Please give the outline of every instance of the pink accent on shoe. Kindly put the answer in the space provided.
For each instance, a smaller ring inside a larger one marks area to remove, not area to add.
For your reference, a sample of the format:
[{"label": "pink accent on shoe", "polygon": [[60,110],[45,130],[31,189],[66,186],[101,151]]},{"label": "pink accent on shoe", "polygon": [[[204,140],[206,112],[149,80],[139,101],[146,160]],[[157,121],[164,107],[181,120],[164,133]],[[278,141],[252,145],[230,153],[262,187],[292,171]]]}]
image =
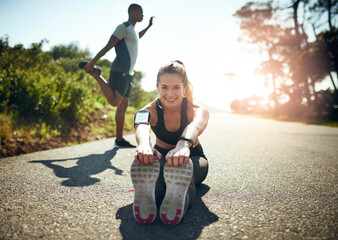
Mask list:
[{"label": "pink accent on shoe", "polygon": [[193,186],[191,185],[188,186],[192,189],[193,189]]},{"label": "pink accent on shoe", "polygon": [[182,216],[182,209],[177,209],[175,218],[173,220],[169,220],[164,212],[163,214],[162,212],[161,216],[161,220],[166,224],[174,225],[178,223],[180,220]]},{"label": "pink accent on shoe", "polygon": [[147,219],[142,219],[140,216],[140,210],[138,206],[136,206],[135,205],[134,210],[135,217],[138,222],[142,224],[148,224],[152,223],[155,217],[155,214],[151,213],[151,215],[150,213]]}]

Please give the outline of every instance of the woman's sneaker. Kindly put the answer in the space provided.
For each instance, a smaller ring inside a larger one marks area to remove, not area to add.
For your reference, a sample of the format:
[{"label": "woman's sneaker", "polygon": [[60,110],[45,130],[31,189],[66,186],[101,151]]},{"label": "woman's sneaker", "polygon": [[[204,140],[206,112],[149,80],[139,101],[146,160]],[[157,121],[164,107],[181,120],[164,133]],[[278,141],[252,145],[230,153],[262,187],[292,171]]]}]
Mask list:
[{"label": "woman's sneaker", "polygon": [[184,166],[174,167],[166,164],[164,167],[164,177],[166,185],[166,194],[161,206],[160,211],[160,217],[163,223],[173,225],[178,224],[182,219],[185,212],[185,206],[187,198],[187,193],[193,174],[193,162],[189,159],[188,163]]},{"label": "woman's sneaker", "polygon": [[154,160],[153,164],[138,164],[135,162],[132,163],[131,168],[131,177],[134,188],[134,193],[133,214],[136,221],[142,224],[150,224],[156,219],[157,209],[155,197],[155,188],[156,184],[160,171],[160,163],[158,159]]},{"label": "woman's sneaker", "polygon": [[[78,65],[80,68],[84,68],[88,63],[87,61],[82,61],[78,63]],[[94,69],[99,72],[99,76],[100,75],[102,71],[101,67],[97,66],[99,65],[94,65]]]}]

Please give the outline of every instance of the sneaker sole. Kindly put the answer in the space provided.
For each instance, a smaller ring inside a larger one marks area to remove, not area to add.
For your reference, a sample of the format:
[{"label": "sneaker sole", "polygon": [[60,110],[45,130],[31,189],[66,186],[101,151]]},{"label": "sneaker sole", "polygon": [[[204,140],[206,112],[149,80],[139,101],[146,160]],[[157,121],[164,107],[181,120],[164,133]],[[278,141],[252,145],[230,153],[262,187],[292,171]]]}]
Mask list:
[{"label": "sneaker sole", "polygon": [[120,146],[115,143],[114,146],[114,148],[136,148],[136,146]]},{"label": "sneaker sole", "polygon": [[133,214],[136,221],[142,224],[149,224],[153,222],[156,218],[157,208],[155,200],[155,188],[157,179],[159,175],[160,169],[160,164],[158,160],[154,160],[153,164],[138,164],[135,162],[132,163],[131,170],[131,177],[134,188],[134,193]]},{"label": "sneaker sole", "polygon": [[[83,61],[82,61],[78,63],[78,65],[80,68],[84,68],[84,66],[89,62]],[[99,73],[100,75],[102,71],[101,67],[100,67],[96,65],[94,65],[94,69],[100,72]]]},{"label": "sneaker sole", "polygon": [[168,166],[170,165],[165,165],[164,170],[164,177],[166,185],[166,194],[161,206],[160,213],[160,217],[163,223],[172,225],[176,225],[182,220],[184,212],[184,207],[186,199],[186,195],[192,178],[193,172],[193,165],[191,160],[189,159],[188,163],[184,166],[174,167]]}]

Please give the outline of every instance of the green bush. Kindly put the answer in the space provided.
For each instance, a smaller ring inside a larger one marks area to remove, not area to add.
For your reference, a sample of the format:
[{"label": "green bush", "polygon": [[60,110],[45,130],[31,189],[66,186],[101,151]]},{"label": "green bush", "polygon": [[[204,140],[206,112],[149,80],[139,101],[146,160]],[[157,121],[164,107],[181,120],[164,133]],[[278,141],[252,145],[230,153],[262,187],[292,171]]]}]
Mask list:
[{"label": "green bush", "polygon": [[[78,123],[86,123],[91,114],[98,114],[92,112],[104,107],[108,104],[97,83],[90,75],[78,68],[78,61],[89,59],[89,52],[78,48],[75,44],[63,45],[53,47],[51,51],[47,52],[42,51],[44,40],[39,43],[33,43],[29,49],[20,44],[11,47],[8,43],[8,37],[0,38],[0,142],[6,141],[16,132],[17,136],[31,136],[31,138],[44,138],[50,134],[70,133],[69,129]],[[142,107],[154,97],[154,93],[147,93],[142,89],[140,84],[142,76],[141,72],[136,73],[138,84],[133,89],[131,105],[135,107],[128,108],[125,127],[126,131],[132,129],[132,118],[136,108]],[[111,61],[104,59],[97,62],[103,69],[102,73],[108,80]],[[106,127],[106,131],[112,132],[115,124]],[[111,119],[114,111],[109,112]]]},{"label": "green bush", "polygon": [[[59,129],[82,121],[88,113],[93,97],[89,89],[95,84],[86,73],[78,73],[78,66],[71,71],[63,65],[54,60],[50,54],[42,51],[42,43],[38,44],[32,44],[31,48],[26,49],[21,45],[17,45],[12,48],[8,46],[8,39],[0,39],[1,52],[0,67],[0,108],[1,112],[16,112],[17,120],[17,124],[20,123],[43,123]],[[71,61],[65,59],[69,66],[75,64]]]},{"label": "green bush", "polygon": [[43,74],[40,72],[10,68],[10,69],[1,72],[0,78],[1,82],[0,92],[1,110],[18,111],[20,118],[23,119],[40,123],[44,122],[55,127],[62,127],[65,123],[72,124],[81,120],[88,111],[90,91],[80,85],[76,80],[77,78],[72,74],[61,71],[56,74]]}]

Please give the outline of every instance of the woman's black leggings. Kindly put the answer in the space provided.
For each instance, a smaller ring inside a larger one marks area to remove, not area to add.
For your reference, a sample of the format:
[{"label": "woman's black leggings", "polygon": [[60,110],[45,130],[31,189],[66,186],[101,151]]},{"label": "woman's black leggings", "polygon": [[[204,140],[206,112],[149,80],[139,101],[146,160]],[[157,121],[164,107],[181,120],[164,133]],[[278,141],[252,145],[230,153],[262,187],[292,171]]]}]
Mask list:
[{"label": "woman's black leggings", "polygon": [[[192,160],[193,164],[193,177],[191,182],[191,186],[188,190],[189,200],[188,204],[186,208],[190,207],[196,196],[196,187],[194,186],[201,184],[205,179],[207,175],[208,171],[208,162],[206,157],[200,144],[195,147],[191,149],[190,159]],[[155,194],[156,201],[159,206],[162,202],[165,195],[166,189],[166,185],[164,180],[163,171],[164,166],[166,162],[165,157],[169,150],[164,149],[159,147],[156,145],[153,147],[162,154],[162,158],[160,160],[160,174],[156,183]]]}]

